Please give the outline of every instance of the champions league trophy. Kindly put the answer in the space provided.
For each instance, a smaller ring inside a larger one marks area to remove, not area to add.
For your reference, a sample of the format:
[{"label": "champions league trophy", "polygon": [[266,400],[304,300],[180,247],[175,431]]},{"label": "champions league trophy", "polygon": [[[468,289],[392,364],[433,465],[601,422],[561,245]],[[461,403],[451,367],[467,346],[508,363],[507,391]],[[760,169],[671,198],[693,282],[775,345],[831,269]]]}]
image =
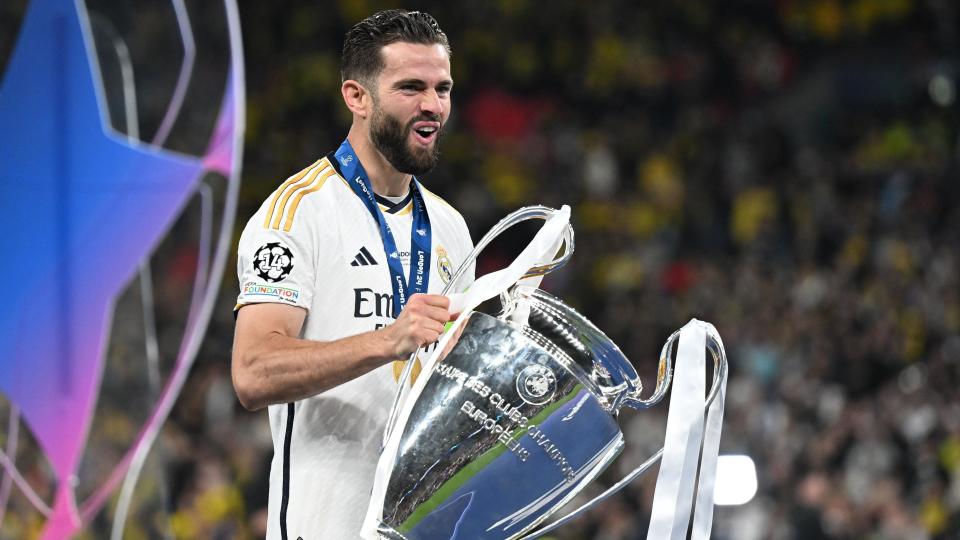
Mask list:
[{"label": "champions league trophy", "polygon": [[[655,388],[648,398],[641,397],[643,386],[636,370],[614,343],[590,321],[558,299],[536,287],[543,275],[567,263],[574,247],[568,207],[556,210],[540,206],[521,209],[502,220],[481,241],[450,281],[448,290],[489,242],[515,224],[528,219],[546,219],[544,227],[510,267],[477,279],[465,295],[451,295],[451,313],[462,310],[459,318],[443,336],[414,384],[405,391],[412,361],[407,364],[388,424],[362,536],[369,539],[421,540],[535,538],[576,517],[618,491],[664,457],[658,479],[649,538],[685,538],[693,510],[693,539],[708,538],[712,519],[714,477],[728,364],[722,342],[712,325],[694,320],[668,338],[658,363]],[[641,411],[661,402],[673,380],[665,447],[601,495],[538,531],[533,529],[572,499],[611,463],[624,447],[624,437],[617,423],[618,412],[624,405]],[[499,294],[504,310],[496,317],[473,310],[480,302]],[[713,359],[713,384],[705,398],[705,350]],[[695,511],[693,497],[698,461],[701,473]]]}]

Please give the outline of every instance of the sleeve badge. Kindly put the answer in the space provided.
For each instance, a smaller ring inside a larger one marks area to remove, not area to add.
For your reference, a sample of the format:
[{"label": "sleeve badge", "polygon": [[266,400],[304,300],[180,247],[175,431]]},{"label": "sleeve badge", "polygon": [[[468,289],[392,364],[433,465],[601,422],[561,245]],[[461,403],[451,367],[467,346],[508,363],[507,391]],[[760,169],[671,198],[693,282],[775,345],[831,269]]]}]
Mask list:
[{"label": "sleeve badge", "polygon": [[274,283],[282,281],[289,276],[294,267],[294,256],[288,246],[281,242],[270,242],[260,247],[255,254],[253,260],[253,266],[254,270],[259,277],[267,282]]},{"label": "sleeve badge", "polygon": [[453,274],[453,269],[446,250],[441,246],[437,246],[436,250],[437,256],[437,272],[445,284],[448,284]]}]

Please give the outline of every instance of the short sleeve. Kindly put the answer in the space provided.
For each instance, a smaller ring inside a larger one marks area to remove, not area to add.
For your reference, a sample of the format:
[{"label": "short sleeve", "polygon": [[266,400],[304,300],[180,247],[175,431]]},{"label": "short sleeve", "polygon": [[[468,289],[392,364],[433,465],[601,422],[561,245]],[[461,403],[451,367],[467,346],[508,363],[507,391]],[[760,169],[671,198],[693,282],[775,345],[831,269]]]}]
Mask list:
[{"label": "short sleeve", "polygon": [[297,306],[310,310],[316,280],[315,255],[315,240],[307,229],[295,227],[289,232],[261,226],[256,216],[248,224],[241,236],[238,247],[238,263],[237,270],[240,286],[240,293],[237,299],[237,309],[244,305],[258,303],[279,303]]}]

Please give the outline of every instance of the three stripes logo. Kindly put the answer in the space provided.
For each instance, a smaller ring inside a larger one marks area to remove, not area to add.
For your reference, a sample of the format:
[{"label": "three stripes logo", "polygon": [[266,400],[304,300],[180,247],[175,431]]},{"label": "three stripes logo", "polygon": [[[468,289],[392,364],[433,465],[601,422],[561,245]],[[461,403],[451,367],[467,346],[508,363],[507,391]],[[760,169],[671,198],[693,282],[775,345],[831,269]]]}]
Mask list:
[{"label": "three stripes logo", "polygon": [[269,210],[266,214],[263,225],[264,229],[274,229],[290,232],[296,212],[304,197],[319,190],[330,177],[334,176],[336,172],[327,158],[323,158],[285,181],[274,193],[270,201]]},{"label": "three stripes logo", "polygon": [[378,264],[376,260],[372,256],[366,247],[362,246],[359,251],[355,256],[353,260],[350,265],[355,267],[362,266],[369,266]]}]

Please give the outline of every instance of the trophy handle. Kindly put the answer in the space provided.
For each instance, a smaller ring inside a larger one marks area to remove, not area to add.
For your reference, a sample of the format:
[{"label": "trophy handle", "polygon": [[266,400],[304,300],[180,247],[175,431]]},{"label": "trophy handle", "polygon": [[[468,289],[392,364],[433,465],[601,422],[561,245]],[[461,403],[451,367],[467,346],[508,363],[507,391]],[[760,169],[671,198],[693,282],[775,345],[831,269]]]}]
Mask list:
[{"label": "trophy handle", "polygon": [[[605,491],[561,518],[537,530],[522,536],[520,540],[532,540],[542,536],[569,522],[619,492],[631,482],[643,474],[662,458],[664,451],[662,447],[652,456]],[[662,349],[658,369],[658,379],[654,394],[646,400],[640,399],[638,390],[636,395],[625,397],[623,404],[638,410],[649,408],[661,400],[670,384],[672,376],[672,364],[671,357],[678,342],[681,330],[676,330],[667,340]],[[712,385],[704,406],[704,411],[707,411],[719,393],[723,382],[728,378],[728,365],[724,347],[720,336],[712,326],[707,326],[706,347],[712,356],[714,365]]]},{"label": "trophy handle", "polygon": [[[519,223],[533,219],[548,220],[557,210],[543,205],[535,205],[521,208],[509,214],[492,227],[481,239],[460,265],[440,294],[447,295],[469,267],[471,263],[475,262],[482,251],[496,238],[504,232]],[[385,428],[380,449],[384,447],[397,421],[401,402],[406,389],[406,382],[409,378],[414,364],[414,359],[421,353],[422,347],[416,350],[408,359],[400,376],[399,383]],[[523,277],[544,275],[563,266],[568,262],[574,251],[574,232],[572,226],[567,223],[562,236],[563,253],[552,261],[541,265],[531,267]]]},{"label": "trophy handle", "polygon": [[[552,216],[557,210],[541,205],[522,207],[503,218],[484,235],[457,270],[440,294],[447,294],[456,282],[487,245],[504,232],[514,226],[522,222],[533,219],[540,219],[545,220]],[[564,231],[563,244],[565,248],[562,255],[548,263],[530,268],[525,277],[546,274],[561,267],[567,263],[574,251],[574,232],[572,226],[568,225]]]},{"label": "trophy handle", "polygon": [[[624,397],[623,404],[637,410],[642,410],[652,407],[661,401],[666,394],[672,380],[672,356],[678,341],[681,330],[678,329],[669,336],[662,349],[658,365],[657,380],[653,395],[647,399],[641,399],[639,389],[635,392]],[[714,380],[706,403],[707,407],[712,403],[719,391],[721,380],[726,379],[727,373],[727,361],[725,351],[719,335],[714,328],[710,327],[707,331],[707,341],[706,345],[714,361]]]}]

